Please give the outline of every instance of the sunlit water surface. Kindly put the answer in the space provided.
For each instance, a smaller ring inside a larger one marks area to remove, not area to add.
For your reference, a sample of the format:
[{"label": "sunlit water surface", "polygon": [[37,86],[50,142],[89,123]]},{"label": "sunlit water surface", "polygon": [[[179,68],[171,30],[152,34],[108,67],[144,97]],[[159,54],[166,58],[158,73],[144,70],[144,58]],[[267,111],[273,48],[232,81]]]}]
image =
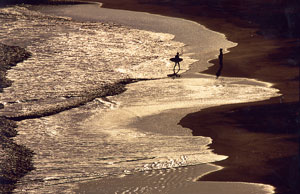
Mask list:
[{"label": "sunlit water surface", "polygon": [[[1,110],[1,114],[12,117],[57,110],[58,114],[18,122],[18,135],[15,139],[17,143],[25,145],[35,152],[34,161],[35,168],[19,182],[16,192],[37,193],[53,193],[70,192],[70,184],[79,181],[146,170],[168,168],[206,163],[225,159],[227,157],[214,154],[207,146],[213,141],[208,137],[194,137],[188,129],[182,129],[170,135],[160,131],[145,130],[133,127],[132,123],[139,122],[143,117],[176,108],[204,108],[218,105],[263,100],[278,95],[276,90],[263,83],[256,85],[257,81],[233,78],[217,80],[213,77],[171,79],[166,77],[173,67],[169,60],[184,44],[173,41],[174,35],[133,29],[111,24],[75,22],[67,18],[48,16],[20,7],[0,9],[0,41],[5,44],[22,46],[32,53],[32,57],[16,66],[8,72],[8,78],[13,81],[12,86],[5,89],[1,95],[1,103],[5,103],[5,109]],[[157,80],[143,81],[128,85],[127,91],[118,96],[102,97],[96,96],[105,85],[115,83],[124,78],[162,78]],[[188,69],[188,65],[196,61],[185,55],[182,69]],[[65,111],[58,111],[69,106],[75,107]]]}]

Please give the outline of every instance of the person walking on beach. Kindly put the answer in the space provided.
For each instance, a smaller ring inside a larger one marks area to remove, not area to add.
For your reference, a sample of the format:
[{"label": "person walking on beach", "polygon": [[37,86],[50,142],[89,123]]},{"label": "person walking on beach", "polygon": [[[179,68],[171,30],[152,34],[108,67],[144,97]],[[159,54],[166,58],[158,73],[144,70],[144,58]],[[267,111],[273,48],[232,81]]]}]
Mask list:
[{"label": "person walking on beach", "polygon": [[218,79],[218,78],[221,74],[221,72],[223,68],[223,54],[222,50],[224,49],[220,48],[220,53],[218,57],[219,61],[219,68],[216,74],[216,79]]}]

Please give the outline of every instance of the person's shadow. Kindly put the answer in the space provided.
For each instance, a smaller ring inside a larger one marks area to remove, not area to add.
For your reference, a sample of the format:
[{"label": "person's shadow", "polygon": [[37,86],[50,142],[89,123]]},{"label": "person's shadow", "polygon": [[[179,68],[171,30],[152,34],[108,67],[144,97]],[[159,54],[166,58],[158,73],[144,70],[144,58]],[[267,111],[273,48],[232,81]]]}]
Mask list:
[{"label": "person's shadow", "polygon": [[223,67],[223,56],[222,47],[220,50],[219,58],[218,56],[219,62],[219,68],[216,74],[216,79],[218,79],[218,78],[221,74]]}]

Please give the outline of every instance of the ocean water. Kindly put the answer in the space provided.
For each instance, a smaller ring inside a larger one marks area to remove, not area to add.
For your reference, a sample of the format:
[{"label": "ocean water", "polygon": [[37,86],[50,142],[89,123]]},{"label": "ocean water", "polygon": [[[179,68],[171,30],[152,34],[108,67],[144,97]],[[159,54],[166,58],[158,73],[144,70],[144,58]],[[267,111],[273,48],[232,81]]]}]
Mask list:
[{"label": "ocean water", "polygon": [[[169,79],[166,75],[172,71],[173,65],[169,60],[176,52],[186,48],[183,43],[173,40],[175,35],[135,29],[112,23],[90,22],[79,22],[67,17],[50,16],[18,6],[0,9],[0,41],[5,44],[23,46],[33,55],[27,60],[8,71],[7,77],[14,82],[11,87],[7,88],[0,95],[1,102],[5,105],[0,114],[10,117],[36,116],[18,122],[18,135],[14,140],[19,144],[25,145],[36,153],[33,160],[35,168],[18,183],[16,193],[72,193],[72,185],[78,182],[104,177],[119,176],[136,172],[201,164],[222,160],[228,157],[215,154],[208,148],[213,140],[208,137],[193,137],[189,129],[182,128],[173,121],[160,124],[154,121],[152,125],[138,127],[134,124],[141,122],[146,117],[174,109],[178,110],[183,109],[200,110],[208,107],[227,104],[263,100],[278,95],[278,91],[266,83],[238,78],[224,78],[216,81],[214,76],[203,76],[199,78],[189,78]],[[147,79],[126,86],[126,91],[119,95],[111,96],[102,95],[105,88],[114,88],[121,79]],[[188,70],[190,65],[199,59],[191,58],[189,54],[185,54],[181,65],[183,69]],[[40,116],[49,112],[54,113],[47,116]]]}]

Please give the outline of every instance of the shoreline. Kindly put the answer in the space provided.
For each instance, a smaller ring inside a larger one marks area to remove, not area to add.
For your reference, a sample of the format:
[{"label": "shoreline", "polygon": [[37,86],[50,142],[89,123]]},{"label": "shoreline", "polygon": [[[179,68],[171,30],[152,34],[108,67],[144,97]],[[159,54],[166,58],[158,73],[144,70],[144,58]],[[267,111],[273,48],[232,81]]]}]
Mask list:
[{"label": "shoreline", "polygon": [[[52,111],[51,112],[47,112],[44,114],[37,114],[22,116],[10,117],[14,120],[18,120],[17,121],[25,119],[37,118],[39,117],[51,115],[53,113],[57,113]],[[15,186],[13,185],[12,185],[10,186]],[[122,92],[121,90],[120,92]],[[122,88],[121,89],[122,91]]]},{"label": "shoreline", "polygon": [[[112,3],[102,0],[103,7],[125,9],[136,11],[143,11],[170,16],[180,17],[201,23],[211,29],[225,33],[229,40],[238,40],[238,46],[234,48],[230,49],[230,53],[224,55],[225,70],[222,75],[229,76],[238,76],[257,79],[273,83],[275,88],[278,88],[283,94],[283,98],[276,97],[269,100],[259,102],[234,105],[224,105],[228,108],[218,107],[212,108],[188,115],[179,123],[193,130],[194,135],[205,136],[206,132],[201,130],[201,127],[194,125],[195,119],[199,119],[205,113],[216,119],[211,119],[206,130],[215,133],[219,132],[211,129],[219,127],[215,120],[221,120],[226,112],[231,112],[235,109],[240,110],[248,109],[251,110],[254,106],[260,105],[257,109],[263,111],[263,115],[271,116],[278,114],[271,111],[276,109],[285,113],[289,112],[289,118],[283,117],[283,122],[294,119],[294,124],[298,122],[299,108],[299,103],[297,102],[299,98],[299,82],[298,67],[292,64],[288,65],[280,65],[285,62],[286,54],[298,49],[297,40],[294,46],[292,39],[272,38],[267,38],[257,34],[257,31],[262,30],[255,26],[249,24],[243,25],[245,21],[234,21],[234,16],[231,16],[234,22],[230,22],[215,15],[215,18],[202,17],[198,17],[192,14],[184,13],[187,9],[174,6],[170,11],[169,7],[153,3],[146,3],[142,5],[128,0],[123,1],[120,3]],[[270,149],[262,150],[263,145],[256,146],[256,150],[267,160],[259,163],[263,166],[247,166],[248,163],[244,160],[236,159],[242,152],[238,153],[229,149],[221,149],[228,144],[215,136],[214,143],[210,146],[219,154],[225,154],[234,160],[228,160],[217,162],[217,165],[226,166],[227,170],[221,170],[210,174],[201,178],[200,181],[215,181],[219,180],[226,181],[245,181],[250,180],[254,182],[270,183],[276,187],[276,193],[296,193],[299,189],[297,183],[300,179],[298,171],[299,167],[299,135],[293,132],[288,134],[291,141],[286,140],[282,131],[277,134],[275,142],[266,142]],[[249,133],[249,124],[246,126],[248,115],[244,115],[242,119],[238,120],[236,116],[231,115],[229,119],[229,126],[226,126],[225,134],[234,129],[238,132],[254,136],[246,138],[244,143],[257,139],[261,139],[260,143],[264,142],[264,135],[269,133],[274,130],[274,125],[272,125],[272,119],[267,121],[270,125],[269,130],[271,131],[264,132],[259,129],[253,133]],[[260,171],[260,168],[269,168],[269,170],[263,170],[259,180],[257,175],[247,173],[247,176],[241,177],[239,167],[243,167],[248,170],[245,166],[250,167],[255,171]],[[288,157],[280,156],[286,151],[280,147],[272,148],[274,144],[280,144],[292,151]],[[212,60],[213,66],[202,73],[215,74],[217,66],[217,60]],[[261,117],[262,113],[253,116],[255,121]],[[299,60],[292,53],[291,58],[295,61]],[[234,141],[234,137],[229,135],[228,141]],[[297,107],[290,112],[286,107]],[[237,161],[236,166],[229,164],[233,161]],[[270,151],[280,154],[275,157]],[[251,129],[255,129],[261,127],[259,124]],[[286,53],[280,53],[283,47]],[[236,66],[243,61],[247,63]],[[268,110],[269,105],[273,107],[272,110]],[[253,69],[252,64],[257,64]],[[286,104],[292,101],[292,105]],[[208,134],[209,138],[214,134]],[[292,170],[295,173],[289,174]],[[248,157],[244,154],[245,159]]]},{"label": "shoreline", "polygon": [[[174,3],[170,5],[170,3],[159,3],[151,0],[146,3],[139,3],[132,0],[123,0],[116,2],[112,2],[108,0],[92,0],[95,2],[101,2],[104,8],[118,9],[145,12],[167,16],[186,19],[197,23],[204,26],[210,30],[224,34],[229,41],[238,42],[237,46],[229,49],[229,53],[224,54],[224,67],[221,76],[232,77],[241,77],[252,78],[271,83],[283,93],[286,102],[296,101],[299,100],[299,69],[297,64],[298,60],[296,52],[298,51],[300,43],[297,37],[290,37],[285,39],[276,34],[272,36],[272,31],[268,34],[264,36],[261,35],[265,29],[260,28],[251,21],[245,23],[242,19],[238,19],[226,12],[226,18],[221,18],[224,16],[218,13],[217,6],[208,7],[204,8],[205,2],[200,6],[194,5],[188,2],[184,5]],[[206,73],[214,76],[218,67],[218,62],[216,58],[208,62],[213,63],[209,69],[200,73]],[[280,51],[285,48],[288,56]],[[206,15],[196,14],[204,10]],[[291,57],[291,61],[286,61],[286,57]],[[81,2],[92,2],[89,0],[81,0]],[[293,79],[285,79],[290,76]],[[281,69],[274,69],[274,66]],[[227,0],[234,2],[236,0]],[[213,13],[206,13],[210,11]]]},{"label": "shoreline", "polygon": [[[200,112],[190,113],[180,121],[180,125],[193,129],[193,135],[197,136],[202,135],[211,137],[214,141],[210,146],[217,154],[229,155],[228,159],[213,163],[225,168],[207,175],[200,178],[199,181],[238,181],[268,184],[272,185],[276,187],[276,193],[297,193],[299,189],[298,181],[299,181],[299,166],[298,144],[299,138],[298,131],[299,127],[297,115],[293,114],[297,111],[297,103],[272,104],[266,105],[262,102],[247,103],[231,105],[227,105],[205,109]],[[274,115],[276,121],[270,122]],[[277,106],[282,106],[279,110]]]},{"label": "shoreline", "polygon": [[[208,72],[210,71],[213,75],[214,73],[213,67],[209,69]],[[289,100],[294,101],[290,99],[292,99],[295,97],[289,97],[285,99],[288,101],[291,101]],[[250,106],[248,103],[246,104],[244,104],[243,107],[246,106]],[[273,103],[273,101],[277,101],[277,102],[280,100],[276,99],[275,100],[271,100]],[[216,111],[220,111],[222,109],[220,108],[215,108],[219,110]],[[268,103],[271,101],[267,101],[264,103]],[[229,105],[230,107],[233,105]],[[227,56],[227,55],[228,54],[224,55]],[[291,95],[296,95],[294,94],[293,94]],[[198,131],[196,130],[195,130],[193,131]],[[218,150],[215,151],[218,152]],[[216,176],[218,177],[217,174]],[[259,103],[261,103],[260,101]],[[213,172],[212,174],[214,174]],[[212,179],[214,179],[213,177]],[[226,72],[225,73],[226,75]]]},{"label": "shoreline", "polygon": [[[83,186],[84,190],[83,188],[83,190],[79,191],[80,192],[85,192],[86,190],[85,191],[86,188],[84,188],[86,186]],[[83,183],[82,185],[89,184],[87,183]],[[197,186],[196,185],[196,187],[197,187]]]}]

